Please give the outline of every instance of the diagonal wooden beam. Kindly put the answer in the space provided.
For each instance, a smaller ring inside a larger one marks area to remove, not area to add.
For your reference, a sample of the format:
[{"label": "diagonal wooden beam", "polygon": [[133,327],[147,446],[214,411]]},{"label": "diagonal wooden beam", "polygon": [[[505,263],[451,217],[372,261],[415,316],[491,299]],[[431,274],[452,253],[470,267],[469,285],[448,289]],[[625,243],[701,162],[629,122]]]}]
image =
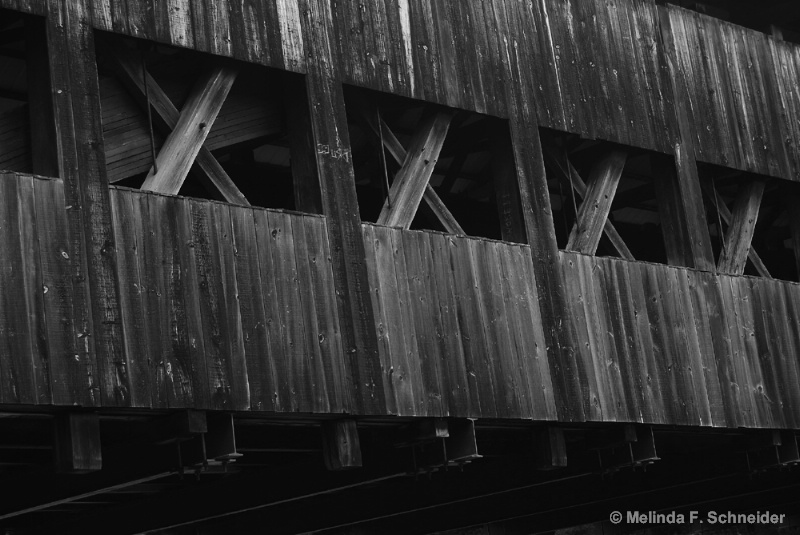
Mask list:
[{"label": "diagonal wooden beam", "polygon": [[414,137],[401,167],[390,190],[391,205],[388,198],[378,220],[378,224],[408,229],[424,195],[446,136],[452,116],[450,113],[440,112],[430,117]]},{"label": "diagonal wooden beam", "polygon": [[141,190],[170,194],[177,194],[209,133],[235,80],[237,71],[224,67],[214,67],[202,76],[194,87],[174,129],[165,142],[156,160],[156,164],[147,176]]},{"label": "diagonal wooden beam", "polygon": [[732,214],[728,209],[712,192],[706,191],[719,212],[720,216],[730,226],[725,234],[724,244],[718,264],[718,270],[723,273],[739,275],[743,274],[747,259],[750,258],[757,270],[762,276],[771,278],[766,268],[760,258],[752,248],[752,239],[756,225],[765,183],[760,180],[752,180],[745,183],[737,197]]},{"label": "diagonal wooden beam", "polygon": [[[367,125],[377,136],[382,137],[384,145],[395,160],[402,166],[408,153],[389,127],[381,117],[379,125],[377,118],[373,114],[369,112],[364,105],[360,110],[362,118]],[[466,234],[452,214],[442,201],[434,189],[428,183],[426,185],[423,198],[446,230],[450,233],[462,235]]]},{"label": "diagonal wooden beam", "polygon": [[[730,211],[723,201],[717,196],[715,196],[714,192],[707,184],[703,184],[702,188],[704,193],[718,212],[720,217],[725,224],[730,226],[732,216]],[[759,275],[765,278],[773,278],[760,257],[751,244],[748,254],[748,258],[752,263]],[[719,232],[724,232],[721,228]]]},{"label": "diagonal wooden beam", "polygon": [[593,255],[596,251],[608,217],[613,199],[627,159],[627,153],[618,150],[614,150],[594,166],[591,172],[584,201],[579,208],[579,212],[568,241],[567,250]]},{"label": "diagonal wooden beam", "polygon": [[[206,181],[220,192],[222,198],[231,203],[249,206],[249,202],[208,149],[201,147],[197,154],[195,161]],[[114,64],[118,76],[140,105],[146,106],[144,78],[141,63],[126,50],[114,47],[110,56]],[[174,131],[180,118],[181,114],[164,91],[148,72],[147,77],[147,88],[150,104],[155,114],[154,124],[166,135]],[[210,131],[210,125],[206,129]]]},{"label": "diagonal wooden beam", "polygon": [[[570,182],[576,193],[581,199],[585,199],[587,190],[587,186],[565,154],[562,160],[552,147],[545,147],[544,155],[545,159],[549,165],[560,173]],[[622,258],[629,260],[636,260],[610,220],[606,219],[603,229],[603,231]]]}]

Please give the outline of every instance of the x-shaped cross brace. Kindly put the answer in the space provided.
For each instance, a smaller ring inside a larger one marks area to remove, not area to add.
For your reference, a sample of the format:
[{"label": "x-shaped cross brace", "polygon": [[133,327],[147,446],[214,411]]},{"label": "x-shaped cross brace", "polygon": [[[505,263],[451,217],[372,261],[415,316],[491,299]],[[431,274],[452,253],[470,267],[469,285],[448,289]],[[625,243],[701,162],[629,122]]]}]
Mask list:
[{"label": "x-shaped cross brace", "polygon": [[[236,78],[236,71],[225,67],[214,67],[204,74],[193,89],[182,111],[178,110],[167,95],[149,73],[144,73],[141,63],[126,50],[120,47],[113,47],[112,56],[118,76],[141,103],[146,93],[157,119],[156,124],[167,134],[167,138],[157,158],[155,167],[149,172],[141,189],[169,194],[177,194],[186,178],[193,163],[197,163],[202,174],[221,194],[226,201],[237,204],[250,205],[247,200],[211,153],[203,145]],[[148,83],[145,89],[145,75]]]}]

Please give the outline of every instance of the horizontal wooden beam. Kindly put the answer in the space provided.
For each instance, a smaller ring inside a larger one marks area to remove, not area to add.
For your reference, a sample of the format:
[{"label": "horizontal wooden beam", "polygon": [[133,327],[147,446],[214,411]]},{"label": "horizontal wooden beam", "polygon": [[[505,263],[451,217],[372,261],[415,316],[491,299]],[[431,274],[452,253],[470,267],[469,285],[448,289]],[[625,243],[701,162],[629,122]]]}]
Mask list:
[{"label": "horizontal wooden beam", "polygon": [[378,224],[408,229],[428,186],[452,118],[452,113],[441,112],[432,116],[423,126],[413,139],[402,166],[396,177],[389,193],[391,202],[388,198],[379,217]]}]

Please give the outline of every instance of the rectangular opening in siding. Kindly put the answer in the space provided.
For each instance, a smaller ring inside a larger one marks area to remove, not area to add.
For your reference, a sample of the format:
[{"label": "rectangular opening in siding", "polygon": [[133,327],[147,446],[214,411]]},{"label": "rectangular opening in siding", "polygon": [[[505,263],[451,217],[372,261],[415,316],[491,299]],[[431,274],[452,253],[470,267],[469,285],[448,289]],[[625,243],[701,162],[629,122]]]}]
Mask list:
[{"label": "rectangular opening in siding", "polygon": [[698,164],[712,243],[719,270],[728,273],[770,277],[785,280],[797,281],[800,262],[800,184],[791,181],[754,174],[709,164]]},{"label": "rectangular opening in siding", "polygon": [[587,140],[574,135],[541,128],[541,137],[554,223],[559,248],[601,256],[612,256],[661,263],[667,262],[659,198],[665,194],[658,185],[674,181],[675,165],[673,157],[641,149],[595,140]]},{"label": "rectangular opening in siding", "polygon": [[[154,192],[225,201],[235,204],[319,212],[319,187],[316,175],[315,152],[310,134],[304,77],[299,75],[243,62],[98,32],[97,49],[105,156],[110,183]],[[303,195],[310,195],[314,200],[305,202]]]},{"label": "rectangular opening in siding", "polygon": [[362,220],[392,227],[434,230],[525,243],[512,145],[507,120],[367,90],[345,86],[345,96],[356,183]]},{"label": "rectangular opening in siding", "polygon": [[0,170],[29,173],[54,177],[58,175],[54,135],[53,105],[50,84],[49,62],[44,19],[0,9]]}]

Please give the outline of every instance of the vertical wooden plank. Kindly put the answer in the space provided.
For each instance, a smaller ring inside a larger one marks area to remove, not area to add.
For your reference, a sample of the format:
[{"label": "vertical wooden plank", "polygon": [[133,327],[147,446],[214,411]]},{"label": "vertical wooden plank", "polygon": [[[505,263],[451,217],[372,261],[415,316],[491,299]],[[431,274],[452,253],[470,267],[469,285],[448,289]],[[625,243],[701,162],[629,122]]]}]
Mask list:
[{"label": "vertical wooden plank", "polygon": [[487,357],[490,352],[485,332],[478,289],[481,282],[470,250],[475,240],[459,237],[453,239],[450,251],[451,264],[454,268],[454,289],[458,322],[466,368],[471,409],[484,417],[497,417],[500,400],[495,394],[491,371],[487,364]]},{"label": "vertical wooden plank", "polygon": [[167,0],[166,2],[168,13],[169,37],[169,41],[172,45],[190,48],[194,46],[194,30],[192,25],[191,8],[191,0]]},{"label": "vertical wooden plank", "polygon": [[228,340],[224,362],[231,390],[230,406],[235,410],[247,410],[250,405],[246,362],[240,312],[238,302],[238,289],[235,270],[234,257],[234,252],[230,212],[240,210],[239,207],[228,206],[221,203],[212,203],[213,211],[214,225],[217,235],[216,241],[218,249],[220,273],[222,306],[221,310],[225,330],[224,337]]},{"label": "vertical wooden plank", "polygon": [[707,360],[704,354],[706,347],[701,345],[701,338],[697,330],[697,323],[696,312],[693,306],[693,297],[687,270],[669,269],[667,283],[678,289],[675,294],[674,311],[675,316],[682,326],[682,331],[685,336],[684,345],[679,346],[679,359],[684,370],[684,380],[687,389],[691,390],[694,396],[694,413],[689,415],[692,422],[704,426],[714,425],[714,416],[712,412],[712,405],[714,393],[709,387],[706,377],[705,370]]},{"label": "vertical wooden plank", "polygon": [[386,8],[388,31],[391,36],[390,43],[392,47],[391,56],[392,76],[395,81],[395,91],[405,96],[413,96],[415,84],[415,71],[413,62],[412,47],[410,31],[410,22],[408,18],[408,0],[383,0]]},{"label": "vertical wooden plank", "polygon": [[287,214],[268,212],[267,218],[272,239],[270,245],[275,271],[276,296],[280,309],[280,317],[284,339],[285,370],[277,370],[280,375],[286,374],[289,387],[289,397],[288,404],[284,410],[299,411],[312,411],[310,384],[311,377],[306,355],[308,350],[300,289],[293,241],[295,234],[291,219]]},{"label": "vertical wooden plank", "polygon": [[454,290],[454,271],[450,261],[450,248],[454,238],[438,233],[432,233],[428,236],[430,241],[430,264],[433,271],[433,279],[436,292],[432,297],[438,308],[441,326],[440,340],[442,361],[441,363],[444,382],[448,387],[445,392],[451,416],[469,417],[477,413],[470,406],[470,394],[464,355],[456,310],[456,304]]},{"label": "vertical wooden plank", "polygon": [[207,390],[204,383],[197,383],[193,370],[192,347],[188,316],[194,312],[188,310],[184,294],[184,286],[187,282],[185,265],[181,258],[181,249],[191,242],[191,235],[182,225],[183,219],[176,207],[180,200],[160,195],[143,195],[142,200],[147,203],[146,212],[149,216],[149,228],[144,232],[149,232],[153,258],[148,259],[154,264],[156,289],[149,289],[151,297],[159,303],[161,335],[160,344],[161,358],[156,378],[159,384],[159,391],[169,407],[193,407],[203,398],[196,390]]},{"label": "vertical wooden plank", "polygon": [[226,314],[225,293],[221,263],[219,238],[216,225],[223,222],[218,220],[212,203],[201,201],[190,201],[192,228],[192,240],[196,275],[199,288],[198,292],[199,308],[205,351],[203,357],[207,372],[207,384],[199,387],[209,391],[211,406],[217,409],[234,409],[235,384],[228,374],[227,360],[233,356],[229,354],[230,344]]},{"label": "vertical wooden plank", "polygon": [[694,329],[697,337],[700,354],[700,363],[695,365],[693,372],[698,375],[702,372],[710,410],[711,425],[715,427],[724,427],[728,425],[724,398],[718,369],[712,332],[712,320],[709,316],[708,300],[714,298],[707,293],[713,291],[713,286],[708,286],[710,278],[708,274],[687,269],[686,274],[694,321]]},{"label": "vertical wooden plank", "polygon": [[445,103],[452,107],[471,107],[464,106],[462,96],[464,89],[459,77],[458,63],[462,55],[457,52],[456,37],[464,36],[466,32],[459,31],[458,26],[454,27],[449,7],[459,5],[445,0],[434,0],[431,5],[433,15],[437,23],[435,27],[437,47],[440,53],[442,70],[442,86],[445,97]]},{"label": "vertical wooden plank", "polygon": [[477,290],[481,322],[486,336],[487,352],[485,356],[489,377],[495,397],[498,417],[513,418],[520,416],[520,396],[524,396],[526,388],[520,375],[520,371],[515,364],[518,359],[510,340],[508,329],[508,317],[504,301],[498,252],[495,247],[497,243],[484,240],[470,240],[470,251],[478,286]]},{"label": "vertical wooden plank", "polygon": [[[321,331],[316,302],[316,289],[313,284],[312,277],[312,267],[315,257],[307,242],[309,236],[313,237],[311,231],[307,231],[304,221],[305,217],[292,216],[292,232],[296,261],[297,277],[300,294],[300,303],[302,307],[302,318],[304,325],[306,367],[308,371],[310,381],[309,400],[314,412],[330,412],[329,389],[336,385],[328,385],[328,379],[332,379],[330,368],[326,370],[323,359],[320,342],[325,340],[325,334]],[[329,365],[330,354],[326,354],[324,358]]]},{"label": "vertical wooden plank", "polygon": [[736,419],[738,426],[755,427],[755,401],[753,397],[747,372],[747,352],[744,339],[746,335],[742,330],[741,323],[741,308],[738,298],[735,277],[720,275],[718,278],[721,295],[721,303],[720,312],[726,325],[725,333],[729,339],[729,346],[724,353],[717,353],[719,359],[724,359],[725,363],[723,369],[727,376],[719,381],[729,381],[730,387],[735,391],[737,412]]},{"label": "vertical wooden plank", "polygon": [[438,46],[433,28],[433,19],[430,1],[422,0],[407,0],[411,32],[411,42],[414,46],[413,51],[414,62],[420,80],[415,97],[435,102],[443,102],[440,84],[440,62]]},{"label": "vertical wooden plank", "polygon": [[31,286],[37,281],[25,279],[36,274],[35,264],[31,264],[30,247],[36,247],[36,243],[26,243],[33,237],[20,226],[25,223],[24,210],[32,210],[32,177],[23,175],[5,174],[0,176],[0,248],[3,252],[4,261],[0,271],[0,330],[2,334],[0,346],[0,398],[5,403],[37,403],[37,381],[35,366],[41,358],[35,324],[31,324],[29,313],[35,314],[35,310],[29,310],[29,301],[34,299]]},{"label": "vertical wooden plank", "polygon": [[319,173],[323,212],[328,218],[328,236],[333,257],[334,275],[343,345],[347,361],[347,375],[351,380],[350,386],[358,403],[358,413],[385,413],[385,404],[371,300],[368,293],[368,280],[363,239],[356,192],[342,87],[337,81],[341,77],[338,60],[332,48],[330,3],[319,0],[299,0],[298,8],[304,15],[301,21],[304,42],[313,61],[308,63],[307,92],[311,105],[312,129],[317,148],[317,165]]},{"label": "vertical wooden plank", "polygon": [[300,4],[299,0],[274,0],[276,8],[279,27],[279,32],[276,36],[281,47],[284,68],[291,71],[300,72],[305,70],[306,47],[301,23]]},{"label": "vertical wooden plank", "polygon": [[231,212],[236,274],[242,330],[250,396],[250,410],[269,411],[276,410],[273,398],[276,382],[270,362],[278,356],[270,352],[271,342],[265,310],[265,299],[263,289],[272,284],[272,281],[264,281],[262,277],[254,214],[253,209],[243,208]]},{"label": "vertical wooden plank", "polygon": [[131,35],[135,37],[150,40],[155,40],[156,36],[155,17],[155,4],[154,0],[126,0],[127,7],[128,27]]},{"label": "vertical wooden plank", "polygon": [[632,308],[629,284],[625,271],[623,262],[611,259],[601,259],[596,260],[605,264],[605,268],[601,273],[603,278],[602,293],[598,295],[598,299],[603,299],[607,307],[609,347],[610,351],[615,354],[615,360],[621,380],[626,418],[631,422],[642,422],[651,420],[649,403],[645,402],[644,389],[640,370],[645,367],[640,363],[644,356],[637,353],[633,342],[636,331],[635,325],[632,321]]},{"label": "vertical wooden plank", "polygon": [[[278,287],[283,283],[279,278],[275,258],[280,255],[276,250],[275,240],[279,237],[277,228],[273,236],[269,220],[270,211],[255,209],[254,214],[255,232],[258,245],[258,254],[257,261],[261,276],[264,305],[266,335],[269,342],[268,358],[259,357],[259,362],[265,366],[260,377],[258,366],[254,367],[254,375],[247,374],[257,379],[262,376],[262,388],[268,386],[268,391],[262,391],[262,396],[268,396],[275,411],[291,411],[291,378],[288,364],[290,356],[284,341],[289,334],[284,332],[284,317],[278,295]],[[258,403],[258,398],[253,398],[254,402]]]},{"label": "vertical wooden plank", "polygon": [[[610,412],[617,421],[638,421],[637,404],[632,399],[632,394],[622,374],[625,365],[622,361],[622,355],[617,350],[612,309],[613,305],[608,301],[609,287],[613,287],[613,259],[596,257],[584,262],[582,275],[587,285],[591,284],[591,291],[587,298],[594,301],[594,314],[587,317],[587,322],[592,322],[595,332],[593,337],[600,350],[599,354],[594,357],[598,367],[598,375],[603,374],[606,390],[606,413]],[[605,417],[607,421],[610,417],[607,413]]]},{"label": "vertical wooden plank", "polygon": [[74,326],[73,291],[69,229],[65,207],[63,181],[37,181],[34,185],[39,243],[38,259],[41,264],[42,284],[45,323],[44,330],[47,346],[51,399],[52,403],[59,405],[70,405],[77,397],[72,390],[82,384],[83,363],[76,359],[76,334]]},{"label": "vertical wooden plank", "polygon": [[50,386],[50,360],[47,350],[43,295],[42,267],[39,257],[40,239],[39,223],[40,215],[36,209],[35,184],[41,180],[35,178],[18,176],[18,196],[19,204],[18,225],[22,257],[22,261],[18,266],[23,274],[24,303],[30,336],[30,347],[29,354],[34,388],[32,392],[36,403],[50,403],[52,398]]},{"label": "vertical wooden plank", "polygon": [[120,291],[120,310],[125,354],[129,355],[128,362],[129,373],[132,377],[130,394],[132,406],[152,407],[151,383],[153,374],[150,368],[151,358],[147,341],[151,333],[147,330],[144,312],[143,295],[145,290],[140,262],[145,252],[142,235],[138,232],[142,230],[142,214],[133,201],[139,194],[114,188],[110,191],[113,221],[115,229],[118,262],[117,266]]},{"label": "vertical wooden plank", "polygon": [[[729,329],[728,318],[732,311],[727,308],[721,278],[705,272],[696,272],[701,291],[705,299],[705,315],[708,319],[709,332],[719,384],[720,397],[726,425],[730,427],[739,426],[743,420],[740,411],[740,393],[735,374],[732,358],[735,346]],[[701,309],[699,316],[703,316]]]},{"label": "vertical wooden plank", "polygon": [[115,33],[130,34],[129,25],[127,2],[126,0],[109,0],[112,29]]},{"label": "vertical wooden plank", "polygon": [[534,279],[531,257],[527,246],[521,246],[516,249],[517,257],[516,267],[513,271],[520,280],[520,301],[521,323],[525,326],[523,334],[527,336],[527,365],[533,405],[532,418],[546,420],[556,420],[558,415],[555,398],[554,389],[548,362],[546,341],[539,306],[539,300]]},{"label": "vertical wooden plank", "polygon": [[568,320],[572,323],[572,332],[576,349],[575,356],[577,362],[576,375],[580,385],[580,396],[572,402],[581,404],[587,421],[603,421],[603,404],[605,400],[598,388],[593,359],[592,344],[586,318],[587,312],[584,305],[587,298],[581,285],[580,270],[581,255],[570,253],[564,253],[561,257],[561,269],[566,291],[566,299],[570,316]]},{"label": "vertical wooden plank", "polygon": [[495,261],[498,267],[506,316],[506,333],[511,351],[508,359],[504,363],[504,373],[517,383],[518,414],[522,417],[531,418],[535,411],[546,416],[546,404],[543,399],[540,379],[534,366],[536,355],[535,342],[530,335],[534,332],[528,312],[522,304],[526,299],[524,284],[520,280],[518,256],[518,247],[508,244],[493,244],[496,254]]},{"label": "vertical wooden plank", "polygon": [[[628,299],[632,339],[628,341],[634,353],[639,356],[640,372],[644,401],[646,408],[645,417],[645,422],[664,423],[672,421],[667,406],[670,401],[665,399],[668,395],[668,385],[662,383],[662,376],[659,372],[657,361],[660,351],[656,350],[651,324],[653,320],[649,317],[648,308],[649,299],[647,295],[644,276],[645,264],[631,263],[625,263],[621,277],[629,281],[628,287],[630,291]],[[646,419],[649,413],[650,419]]]},{"label": "vertical wooden plank", "polygon": [[[171,225],[174,217],[174,246],[180,267],[180,271],[171,273],[172,279],[176,282],[171,289],[170,297],[177,321],[177,334],[175,348],[175,356],[183,371],[182,375],[184,396],[191,396],[192,406],[198,409],[212,409],[212,392],[209,388],[209,374],[206,362],[206,350],[207,339],[204,329],[201,305],[201,277],[198,269],[197,246],[194,235],[194,222],[192,214],[192,202],[187,199],[175,198],[172,203],[168,219]],[[185,338],[180,335],[184,330],[186,334]]]},{"label": "vertical wooden plank", "polygon": [[747,279],[743,277],[731,277],[730,279],[736,311],[738,318],[738,333],[743,347],[741,367],[742,374],[737,374],[741,387],[748,389],[749,396],[753,399],[752,427],[771,428],[780,427],[780,422],[773,421],[771,392],[767,391],[765,384],[756,332],[753,305],[754,298]]},{"label": "vertical wooden plank", "polygon": [[313,305],[316,309],[317,323],[314,333],[321,353],[319,364],[328,388],[328,402],[331,412],[341,412],[352,405],[347,388],[343,365],[344,357],[339,326],[339,319],[335,299],[335,291],[333,283],[332,261],[327,239],[327,227],[325,219],[316,217],[303,217],[303,226],[310,270],[310,283],[313,290]]},{"label": "vertical wooden plank", "polygon": [[429,259],[430,253],[429,241],[426,234],[421,232],[404,232],[402,236],[403,251],[405,256],[410,301],[417,340],[425,397],[426,416],[448,416],[448,403],[444,396],[446,391],[441,366],[442,357],[439,339],[441,332],[440,320],[435,311],[435,293],[431,293],[432,285]]},{"label": "vertical wooden plank", "polygon": [[753,319],[754,335],[757,348],[757,358],[761,373],[761,382],[756,388],[766,401],[773,428],[785,428],[792,425],[784,416],[787,412],[786,393],[782,387],[778,373],[782,366],[781,357],[780,336],[776,324],[783,319],[775,314],[779,299],[772,291],[772,282],[766,279],[756,278],[743,279],[748,283],[750,293]]},{"label": "vertical wooden plank", "polygon": [[791,355],[796,355],[800,344],[800,286],[792,284],[782,284],[775,282],[776,285],[780,284],[780,316],[784,318],[785,328],[785,335],[782,339],[784,343],[785,351],[784,367],[781,374],[789,394],[785,399],[791,403],[789,408],[797,423],[800,405],[800,391],[797,387],[800,376],[800,364]]},{"label": "vertical wooden plank", "polygon": [[413,392],[413,409],[416,415],[427,415],[429,411],[429,404],[423,376],[423,362],[424,356],[420,354],[418,340],[419,335],[416,329],[414,304],[410,288],[411,282],[407,267],[405,246],[403,238],[404,232],[375,226],[376,236],[381,243],[380,250],[386,255],[380,260],[387,268],[390,262],[396,272],[394,283],[397,287],[396,292],[392,285],[391,270],[385,269],[386,277],[382,279],[381,285],[387,284],[386,296],[397,295],[395,304],[399,310],[392,313],[400,319],[401,333],[405,347],[406,362],[405,373],[409,386],[409,390]]},{"label": "vertical wooden plank", "polygon": [[[384,267],[383,260],[386,256],[382,248],[383,244],[376,239],[375,225],[364,224],[363,229],[370,293],[372,300],[378,343],[378,348],[384,385],[387,410],[389,414],[413,413],[413,396],[408,396],[408,390],[413,386],[406,380],[405,367],[398,362],[405,357],[405,347],[393,350],[393,346],[404,345],[399,318],[389,319],[386,305],[392,301],[397,301],[397,296],[390,293],[385,294],[381,284],[382,279],[395,277],[391,264]],[[379,265],[378,257],[382,257]]]},{"label": "vertical wooden plank", "polygon": [[680,369],[677,363],[677,357],[671,337],[673,333],[668,310],[665,308],[671,295],[670,289],[658,280],[658,266],[650,265],[641,265],[644,293],[650,332],[653,344],[654,366],[653,372],[657,375],[662,389],[665,414],[666,421],[684,425],[688,423],[686,401],[683,397],[686,393],[684,387]]},{"label": "vertical wooden plank", "polygon": [[184,287],[189,284],[188,269],[181,255],[181,249],[192,243],[191,234],[183,225],[184,218],[178,208],[184,201],[170,197],[150,194],[142,196],[147,204],[146,212],[149,216],[149,228],[144,232],[149,232],[153,258],[148,259],[154,264],[154,281],[158,286],[148,294],[159,303],[161,335],[160,345],[161,357],[156,377],[159,387],[159,391],[168,407],[193,407],[207,397],[201,394],[208,392],[206,383],[196,381],[195,360],[192,356],[193,344],[191,340],[192,329],[189,317],[197,312],[188,310]]},{"label": "vertical wooden plank", "polygon": [[[129,221],[130,232],[142,240],[142,244],[138,252],[138,260],[141,264],[142,283],[140,291],[143,295],[144,328],[147,347],[145,353],[151,361],[154,369],[152,403],[155,408],[184,407],[183,399],[175,399],[171,357],[170,330],[170,310],[167,295],[167,284],[163,267],[164,262],[165,218],[164,201],[156,196],[139,192],[127,192],[132,200],[131,211],[139,215]],[[130,335],[136,335],[135,329]],[[125,278],[120,278],[121,284]]]}]

